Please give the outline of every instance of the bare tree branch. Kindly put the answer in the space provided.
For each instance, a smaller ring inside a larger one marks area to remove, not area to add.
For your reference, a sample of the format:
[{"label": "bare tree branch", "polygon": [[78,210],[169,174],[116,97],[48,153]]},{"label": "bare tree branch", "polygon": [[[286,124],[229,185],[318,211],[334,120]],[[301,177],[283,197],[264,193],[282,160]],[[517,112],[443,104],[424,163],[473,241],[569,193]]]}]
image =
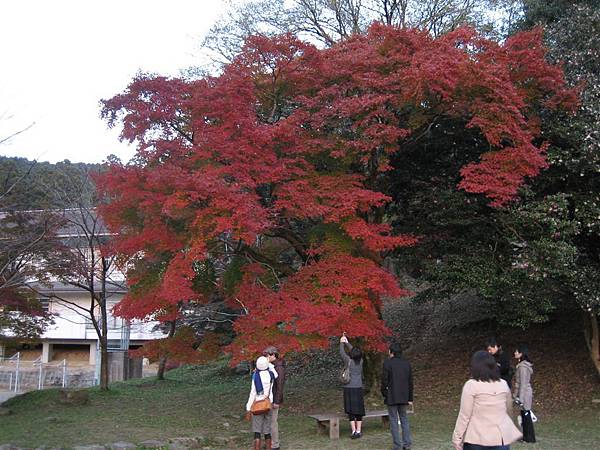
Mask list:
[{"label": "bare tree branch", "polygon": [[27,126],[26,127],[7,136],[3,138],[0,138],[0,145],[1,145],[7,142],[11,139],[25,132],[31,128],[35,125],[35,122],[33,122]]}]

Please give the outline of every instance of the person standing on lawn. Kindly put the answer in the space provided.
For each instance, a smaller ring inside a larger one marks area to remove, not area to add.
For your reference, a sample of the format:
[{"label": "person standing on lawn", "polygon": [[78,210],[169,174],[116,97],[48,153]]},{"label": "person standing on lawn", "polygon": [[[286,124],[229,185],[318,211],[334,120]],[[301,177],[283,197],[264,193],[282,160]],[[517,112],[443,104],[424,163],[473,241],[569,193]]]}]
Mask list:
[{"label": "person standing on lawn", "polygon": [[[350,377],[350,381],[343,387],[344,397],[344,411],[349,417],[352,433],[351,439],[362,438],[362,419],[365,414],[363,386],[363,359],[361,350],[357,347],[353,347],[349,342],[344,332],[340,340],[340,354],[344,362],[349,367]],[[349,356],[346,352],[344,346],[349,350]]]},{"label": "person standing on lawn", "polygon": [[[268,397],[271,403],[273,402],[273,384],[278,375],[272,368],[267,357],[261,356],[256,361],[256,369],[252,376],[251,389],[246,406],[246,410],[249,415],[253,404],[256,400],[261,400]],[[252,430],[254,434],[254,450],[262,450],[261,435],[264,435],[265,442],[268,449],[271,448],[271,420],[273,407],[265,414],[251,414],[252,426]]]},{"label": "person standing on lawn", "polygon": [[505,380],[500,377],[499,370],[495,359],[489,352],[481,350],[475,353],[472,358],[471,365],[471,377],[463,386],[461,397],[460,408],[452,438],[452,443],[455,450],[510,450],[510,444],[520,439],[522,435],[511,419],[508,412],[512,404],[511,392]]},{"label": "person standing on lawn", "polygon": [[533,375],[533,365],[529,356],[529,350],[527,345],[522,344],[517,347],[513,355],[517,359],[518,363],[516,367],[515,388],[515,401],[521,408],[521,425],[523,433],[523,442],[535,443],[536,441],[533,422],[531,413],[533,396],[533,392],[531,383]]},{"label": "person standing on lawn", "polygon": [[278,375],[274,382],[273,389],[273,398],[271,424],[271,436],[272,440],[271,447],[272,450],[279,450],[280,448],[278,420],[279,411],[283,402],[283,394],[286,375],[286,365],[285,360],[280,357],[279,350],[273,346],[269,346],[263,351],[263,355],[267,357],[269,361],[273,366]]},{"label": "person standing on lawn", "polygon": [[[413,404],[413,384],[412,369],[410,363],[402,357],[402,349],[399,343],[392,343],[389,348],[389,358],[384,362],[381,380],[381,393],[384,398],[384,402],[387,406],[390,422],[390,427],[393,440],[393,450],[410,450],[412,442],[407,411],[408,406]],[[399,421],[402,431],[402,439],[400,438]]]},{"label": "person standing on lawn", "polygon": [[510,362],[510,356],[502,350],[502,348],[497,342],[495,338],[489,338],[485,344],[485,350],[492,355],[493,355],[497,363],[500,373],[500,377],[505,380],[510,389],[512,385],[512,381],[513,373]]}]

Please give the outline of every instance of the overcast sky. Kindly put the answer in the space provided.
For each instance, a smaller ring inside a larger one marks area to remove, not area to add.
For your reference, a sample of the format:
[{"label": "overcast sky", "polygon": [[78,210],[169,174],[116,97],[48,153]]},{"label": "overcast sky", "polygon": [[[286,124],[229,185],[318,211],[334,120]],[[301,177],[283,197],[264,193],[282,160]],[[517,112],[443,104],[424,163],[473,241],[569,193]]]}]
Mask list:
[{"label": "overcast sky", "polygon": [[0,139],[34,123],[31,128],[0,146],[0,154],[54,162],[68,159],[73,162],[101,162],[111,153],[127,161],[134,153],[133,148],[118,142],[116,130],[108,130],[106,124],[99,117],[99,100],[109,98],[123,91],[138,70],[176,76],[181,69],[204,64],[200,47],[201,39],[222,11],[222,0],[0,0]]}]

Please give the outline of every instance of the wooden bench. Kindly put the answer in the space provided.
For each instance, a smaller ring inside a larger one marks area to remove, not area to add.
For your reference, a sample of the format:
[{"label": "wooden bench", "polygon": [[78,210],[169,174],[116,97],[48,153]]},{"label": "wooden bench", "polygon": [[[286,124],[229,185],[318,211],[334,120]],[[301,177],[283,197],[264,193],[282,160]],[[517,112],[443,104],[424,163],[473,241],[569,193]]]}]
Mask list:
[{"label": "wooden bench", "polygon": [[316,414],[314,415],[309,415],[309,417],[315,419],[317,422],[317,432],[320,434],[324,434],[329,426],[329,435],[330,439],[339,439],[339,424],[340,416],[336,414]]},{"label": "wooden bench", "polygon": [[[339,423],[340,419],[345,417],[337,414],[316,414],[314,415],[309,415],[309,417],[316,420],[317,424],[317,430],[319,434],[324,434],[329,427],[329,435],[330,439],[339,439]],[[380,410],[376,411],[368,411],[362,419],[377,417],[381,417],[383,426],[389,429],[389,418],[387,410]]]}]

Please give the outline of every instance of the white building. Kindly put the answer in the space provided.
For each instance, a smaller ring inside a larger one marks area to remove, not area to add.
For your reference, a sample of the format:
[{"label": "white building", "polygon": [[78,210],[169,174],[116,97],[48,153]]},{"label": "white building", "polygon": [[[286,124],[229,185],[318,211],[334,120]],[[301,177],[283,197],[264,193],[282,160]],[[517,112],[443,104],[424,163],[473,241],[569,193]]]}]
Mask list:
[{"label": "white building", "polygon": [[[98,383],[100,362],[99,341],[97,333],[90,318],[78,313],[75,304],[88,309],[90,302],[90,293],[66,284],[54,282],[51,287],[37,288],[48,296],[40,298],[44,308],[51,315],[53,322],[35,343],[23,343],[4,348],[0,345],[0,374],[0,389],[15,389],[15,381],[19,376],[19,391],[58,385],[73,386],[86,386]],[[155,367],[142,367],[141,359],[130,359],[127,351],[138,348],[150,340],[166,337],[158,327],[158,322],[127,321],[115,316],[111,313],[112,307],[121,300],[126,291],[122,288],[116,287],[107,291],[108,321],[109,381],[116,381],[154,374]],[[16,368],[15,357],[19,359],[19,369]]]},{"label": "white building", "polygon": [[[158,322],[128,322],[112,315],[112,308],[122,299],[126,292],[124,275],[116,265],[114,258],[103,259],[99,249],[111,236],[94,209],[76,209],[56,212],[63,221],[56,237],[71,251],[75,258],[70,264],[74,272],[65,277],[66,282],[60,282],[53,276],[54,281],[44,284],[33,281],[27,284],[37,295],[44,308],[50,315],[53,322],[34,344],[26,342],[9,347],[0,344],[0,361],[18,355],[19,361],[25,363],[29,361],[39,366],[61,362],[71,369],[79,368],[83,371],[94,373],[97,381],[99,374],[99,338],[91,319],[89,311],[92,304],[88,276],[93,273],[95,294],[100,292],[100,280],[105,279],[105,295],[108,317],[109,378],[114,381],[141,375],[141,364],[134,371],[132,363],[127,357],[128,350],[138,348],[150,340],[161,338],[166,336],[157,326]],[[94,300],[94,314],[100,324],[98,300]]]},{"label": "white building", "polygon": [[[50,326],[40,338],[41,346],[36,353],[36,357],[41,357],[41,362],[45,363],[65,359],[76,364],[96,365],[98,342],[98,336],[90,318],[81,314],[71,303],[78,305],[84,308],[89,308],[90,300],[89,293],[73,286],[55,282],[51,288],[40,288],[40,292],[48,294],[46,299],[42,296],[41,301],[47,311],[52,316],[54,324]],[[158,322],[145,322],[135,321],[130,323],[112,314],[112,309],[122,298],[126,292],[124,288],[115,286],[107,291],[108,326],[108,345],[110,351],[123,351],[138,348],[147,341],[164,337],[164,333],[157,328]]]}]

